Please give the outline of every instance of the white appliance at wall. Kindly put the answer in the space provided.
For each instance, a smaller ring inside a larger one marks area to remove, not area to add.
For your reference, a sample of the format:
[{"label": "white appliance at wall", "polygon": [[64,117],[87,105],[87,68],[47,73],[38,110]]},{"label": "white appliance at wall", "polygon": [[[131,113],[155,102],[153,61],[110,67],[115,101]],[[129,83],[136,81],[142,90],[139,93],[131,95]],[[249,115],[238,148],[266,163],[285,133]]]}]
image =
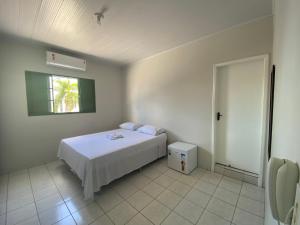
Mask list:
[{"label": "white appliance at wall", "polygon": [[197,146],[193,144],[191,144],[180,142],[176,142],[174,143],[169,145],[168,148],[168,166],[173,169],[183,173],[188,174],[195,168],[197,167]]},{"label": "white appliance at wall", "polygon": [[289,160],[285,159],[271,158],[269,165],[269,183],[269,197],[271,210],[273,218],[278,221],[278,224],[291,224],[295,225],[300,223],[295,223],[296,219],[294,218],[292,219],[292,214],[294,214],[294,217],[298,214],[298,207],[295,206],[299,204],[295,199],[297,186],[297,184],[299,181],[299,169],[297,164]]},{"label": "white appliance at wall", "polygon": [[65,55],[57,53],[50,51],[46,51],[46,64],[49,65],[66,68],[84,71],[86,71],[86,60],[84,59],[79,58]]}]

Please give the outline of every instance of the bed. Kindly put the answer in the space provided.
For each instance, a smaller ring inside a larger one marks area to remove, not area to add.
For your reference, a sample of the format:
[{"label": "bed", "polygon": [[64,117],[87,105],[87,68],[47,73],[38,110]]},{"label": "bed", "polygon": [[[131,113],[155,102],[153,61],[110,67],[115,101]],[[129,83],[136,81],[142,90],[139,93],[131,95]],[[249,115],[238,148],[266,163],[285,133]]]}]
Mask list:
[{"label": "bed", "polygon": [[[103,185],[109,184],[110,182],[127,174],[157,159],[166,155],[166,144],[167,136],[165,133],[155,136],[134,131],[121,129],[114,130],[91,134],[63,139],[60,143],[58,153],[58,157],[66,162],[81,180],[84,191],[84,195],[85,199],[92,199],[95,192],[99,191]],[[121,134],[123,138],[112,140],[107,137],[113,133]]]}]

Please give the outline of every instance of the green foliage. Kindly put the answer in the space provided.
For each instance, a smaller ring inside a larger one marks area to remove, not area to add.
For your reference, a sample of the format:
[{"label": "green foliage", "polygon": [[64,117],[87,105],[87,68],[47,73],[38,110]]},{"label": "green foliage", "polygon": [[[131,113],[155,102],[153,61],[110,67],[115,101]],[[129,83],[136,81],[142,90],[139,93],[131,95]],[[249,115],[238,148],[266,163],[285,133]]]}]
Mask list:
[{"label": "green foliage", "polygon": [[78,98],[78,83],[73,82],[73,83],[68,79],[54,79],[53,82],[54,94],[55,92],[54,101],[54,111],[55,113],[62,112],[63,106],[64,104],[65,106],[65,112],[73,112],[76,107],[77,107],[79,103]]}]

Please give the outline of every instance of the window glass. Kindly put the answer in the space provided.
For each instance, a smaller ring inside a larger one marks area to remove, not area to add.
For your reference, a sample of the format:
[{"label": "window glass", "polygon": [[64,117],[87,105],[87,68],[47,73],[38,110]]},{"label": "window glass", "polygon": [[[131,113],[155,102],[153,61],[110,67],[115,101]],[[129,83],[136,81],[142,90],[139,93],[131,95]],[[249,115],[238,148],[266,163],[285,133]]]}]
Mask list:
[{"label": "window glass", "polygon": [[54,75],[49,77],[50,81],[49,90],[51,108],[51,112],[56,113],[57,113],[80,112],[79,103],[78,78],[72,78],[60,76],[54,76]]}]

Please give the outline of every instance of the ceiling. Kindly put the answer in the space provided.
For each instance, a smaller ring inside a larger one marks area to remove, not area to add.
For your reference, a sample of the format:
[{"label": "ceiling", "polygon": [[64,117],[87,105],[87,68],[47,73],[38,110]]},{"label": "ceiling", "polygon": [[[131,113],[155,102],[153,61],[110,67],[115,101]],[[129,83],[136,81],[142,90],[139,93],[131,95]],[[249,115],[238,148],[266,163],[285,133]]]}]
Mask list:
[{"label": "ceiling", "polygon": [[[245,22],[272,14],[272,0],[105,0],[0,0],[0,31],[14,35],[35,40],[67,49],[111,60],[125,64],[134,62],[182,44]],[[109,7],[101,26],[97,25],[95,18],[93,14],[101,9],[104,5]]]}]

